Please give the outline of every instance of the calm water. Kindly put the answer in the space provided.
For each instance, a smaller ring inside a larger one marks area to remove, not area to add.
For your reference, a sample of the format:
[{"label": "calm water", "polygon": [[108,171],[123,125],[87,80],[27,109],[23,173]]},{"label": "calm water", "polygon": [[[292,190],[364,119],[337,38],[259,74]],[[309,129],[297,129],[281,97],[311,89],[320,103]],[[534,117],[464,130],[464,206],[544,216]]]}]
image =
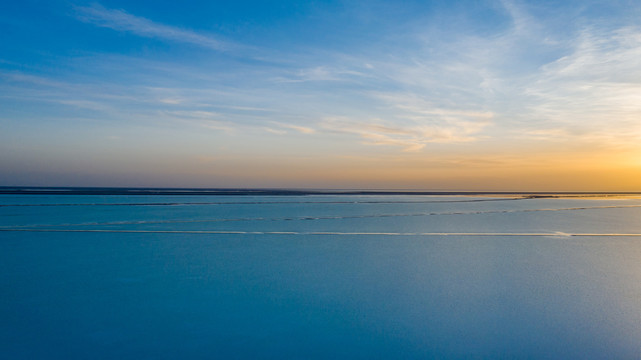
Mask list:
[{"label": "calm water", "polygon": [[641,354],[641,199],[531,199],[407,196],[75,196],[1,195],[0,200],[0,350],[2,359],[160,359],[403,358],[428,358],[639,359]]}]

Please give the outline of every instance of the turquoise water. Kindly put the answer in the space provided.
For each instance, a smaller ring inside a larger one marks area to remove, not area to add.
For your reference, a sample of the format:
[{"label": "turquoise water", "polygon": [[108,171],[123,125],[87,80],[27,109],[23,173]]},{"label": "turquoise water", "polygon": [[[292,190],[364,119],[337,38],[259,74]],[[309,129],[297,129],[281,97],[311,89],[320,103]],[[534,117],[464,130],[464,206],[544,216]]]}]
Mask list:
[{"label": "turquoise water", "polygon": [[639,358],[641,354],[641,199],[532,199],[440,196],[121,196],[1,195],[0,200],[0,351],[6,359],[119,359],[230,358],[234,359],[297,358],[572,358]]}]

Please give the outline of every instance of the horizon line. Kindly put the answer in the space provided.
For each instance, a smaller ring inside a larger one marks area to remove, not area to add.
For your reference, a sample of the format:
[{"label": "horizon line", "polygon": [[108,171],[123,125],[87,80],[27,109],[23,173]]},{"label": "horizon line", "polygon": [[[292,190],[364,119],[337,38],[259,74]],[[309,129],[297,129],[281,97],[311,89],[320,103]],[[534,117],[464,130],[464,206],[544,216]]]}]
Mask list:
[{"label": "horizon line", "polygon": [[282,188],[274,187],[258,188],[244,187],[240,188],[220,187],[205,188],[201,187],[127,187],[119,186],[113,187],[91,186],[0,186],[0,195],[267,195],[277,196],[286,195],[436,195],[511,195],[541,197],[561,196],[565,195],[574,196],[633,195],[641,195],[641,191],[506,191],[484,190],[400,189],[356,189],[352,188],[338,189],[300,188]]}]

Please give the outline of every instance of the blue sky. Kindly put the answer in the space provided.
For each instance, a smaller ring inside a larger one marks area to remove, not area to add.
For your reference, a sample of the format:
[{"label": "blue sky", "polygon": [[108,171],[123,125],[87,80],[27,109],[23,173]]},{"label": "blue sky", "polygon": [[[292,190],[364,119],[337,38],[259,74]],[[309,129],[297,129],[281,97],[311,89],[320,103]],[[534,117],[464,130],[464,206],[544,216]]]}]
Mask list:
[{"label": "blue sky", "polygon": [[490,1],[278,1],[174,1],[25,1],[0,4],[0,106],[0,185],[271,187],[300,187],[552,190],[641,190],[634,178],[641,170],[641,6],[638,1]]}]

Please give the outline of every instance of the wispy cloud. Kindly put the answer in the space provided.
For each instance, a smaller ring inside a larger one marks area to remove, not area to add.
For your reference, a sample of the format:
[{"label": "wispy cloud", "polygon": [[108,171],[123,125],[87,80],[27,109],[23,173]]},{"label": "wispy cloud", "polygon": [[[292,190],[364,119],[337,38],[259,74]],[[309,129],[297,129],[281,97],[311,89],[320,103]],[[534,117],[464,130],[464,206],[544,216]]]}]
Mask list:
[{"label": "wispy cloud", "polygon": [[356,78],[366,76],[366,74],[362,72],[343,68],[339,68],[323,65],[300,69],[287,76],[278,77],[273,79],[275,82],[290,83],[317,81],[352,81]]},{"label": "wispy cloud", "polygon": [[392,128],[382,125],[372,124],[372,122],[354,121],[349,119],[335,118],[329,118],[322,120],[320,127],[327,132],[356,135],[364,139],[363,143],[369,145],[384,145],[397,146],[408,152],[413,152],[422,149],[426,144],[419,139],[420,134],[411,130]]},{"label": "wispy cloud", "polygon": [[191,44],[219,51],[225,51],[231,48],[232,44],[221,40],[211,35],[206,35],[193,31],[157,23],[146,18],[133,15],[121,9],[108,9],[99,4],[94,4],[91,6],[81,6],[75,7],[76,13],[79,20],[99,26],[113,29],[118,31],[127,32],[144,37],[155,38],[172,41]]},{"label": "wispy cloud", "polygon": [[624,28],[609,32],[597,32],[588,28],[582,31],[574,47],[569,54],[544,66],[541,70],[527,86],[524,93],[528,98],[526,105],[531,117],[541,123],[528,133],[538,137],[542,127],[557,129],[555,135],[570,138],[615,143],[638,142],[641,133],[641,69],[637,64],[641,55],[641,29]]},{"label": "wispy cloud", "polygon": [[378,76],[387,78],[388,87],[395,90],[374,93],[374,97],[392,107],[393,120],[405,128],[419,129],[422,125],[441,130],[435,136],[453,140],[473,140],[482,137],[494,138],[498,142],[516,138],[527,139],[543,144],[547,141],[604,145],[638,144],[641,133],[641,70],[638,65],[641,54],[641,29],[630,26],[605,29],[598,24],[578,23],[556,38],[519,1],[502,0],[501,3],[512,24],[491,36],[459,35],[447,45],[432,39],[414,50],[412,57],[371,60]]},{"label": "wispy cloud", "polygon": [[279,129],[276,129],[268,127],[263,127],[262,129],[267,132],[273,134],[279,135],[283,135],[287,134],[287,131]]},{"label": "wispy cloud", "polygon": [[294,130],[300,133],[307,134],[311,134],[316,132],[316,130],[310,127],[293,124],[287,123],[277,122],[273,122],[273,125],[274,124],[281,128],[290,129]]},{"label": "wispy cloud", "polygon": [[238,128],[234,124],[226,119],[219,113],[208,111],[187,110],[183,111],[162,111],[158,113],[162,117],[167,117],[174,120],[190,123],[195,126],[207,128],[213,130],[217,130],[230,133],[235,131]]},{"label": "wispy cloud", "polygon": [[512,0],[500,0],[500,2],[503,7],[509,15],[512,21],[512,32],[516,34],[521,34],[526,33],[531,31],[532,27],[534,27],[536,23],[525,11]]},{"label": "wispy cloud", "polygon": [[8,82],[34,85],[42,87],[51,87],[56,88],[65,87],[69,84],[41,76],[29,74],[22,72],[8,72],[0,71],[0,77],[6,79]]},{"label": "wispy cloud", "polygon": [[472,125],[465,123],[452,123],[422,122],[418,121],[408,124],[397,122],[384,121],[380,119],[371,119],[367,121],[360,121],[345,117],[332,117],[323,119],[320,125],[325,131],[330,132],[357,135],[364,139],[364,144],[375,145],[389,145],[402,147],[405,152],[419,151],[429,143],[451,143],[471,141],[475,139],[472,135],[480,130],[483,126]]}]

